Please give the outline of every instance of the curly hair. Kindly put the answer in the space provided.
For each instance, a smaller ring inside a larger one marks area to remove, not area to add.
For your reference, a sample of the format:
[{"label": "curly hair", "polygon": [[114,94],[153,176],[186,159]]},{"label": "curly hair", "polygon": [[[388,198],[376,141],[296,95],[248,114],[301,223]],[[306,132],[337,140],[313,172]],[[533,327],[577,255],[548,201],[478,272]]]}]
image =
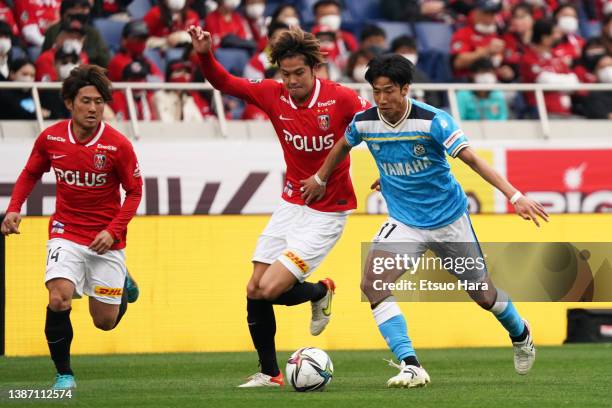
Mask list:
[{"label": "curly hair", "polygon": [[320,46],[319,42],[313,34],[304,31],[297,27],[294,27],[282,33],[275,42],[272,47],[269,59],[273,65],[279,65],[283,59],[299,56],[304,58],[306,65],[312,68],[324,62],[324,57],[320,50]]}]

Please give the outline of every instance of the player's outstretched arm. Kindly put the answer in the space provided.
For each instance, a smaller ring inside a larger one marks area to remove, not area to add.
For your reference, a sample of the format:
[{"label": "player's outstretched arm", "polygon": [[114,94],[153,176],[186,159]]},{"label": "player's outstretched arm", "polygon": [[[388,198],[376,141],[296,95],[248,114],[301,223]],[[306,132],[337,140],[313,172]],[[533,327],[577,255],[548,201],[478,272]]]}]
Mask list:
[{"label": "player's outstretched arm", "polygon": [[0,227],[1,233],[5,236],[12,234],[20,234],[19,227],[21,221],[21,217],[19,213],[15,212],[8,212],[5,216]]},{"label": "player's outstretched arm", "polygon": [[326,158],[320,169],[313,175],[307,179],[300,181],[302,194],[301,196],[304,200],[306,204],[319,200],[324,196],[326,188],[326,183],[334,169],[344,160],[352,148],[352,147],[343,136],[335,145]]},{"label": "player's outstretched arm", "polygon": [[515,212],[525,220],[531,220],[539,227],[538,217],[548,222],[548,215],[542,205],[536,201],[524,196],[493,168],[476,154],[474,150],[468,146],[462,149],[457,156],[485,180],[503,193],[511,202],[514,206]]}]

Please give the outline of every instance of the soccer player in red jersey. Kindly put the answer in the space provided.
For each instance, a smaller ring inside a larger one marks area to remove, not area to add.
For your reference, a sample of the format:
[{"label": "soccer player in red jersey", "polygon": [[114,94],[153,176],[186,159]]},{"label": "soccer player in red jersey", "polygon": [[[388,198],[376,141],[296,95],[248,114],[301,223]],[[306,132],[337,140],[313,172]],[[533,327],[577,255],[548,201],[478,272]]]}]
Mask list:
[{"label": "soccer player in red jersey", "polygon": [[264,111],[272,122],[282,147],[287,168],[281,204],[275,211],[259,238],[253,258],[253,272],[247,287],[247,319],[251,336],[259,357],[261,372],[254,375],[242,387],[283,386],[283,378],[277,364],[274,339],[276,328],[273,304],[294,305],[312,301],[311,335],[319,335],[328,323],[331,312],[331,300],[335,286],[330,278],[313,284],[304,281],[322,261],[340,237],[349,211],[356,207],[356,200],[349,173],[350,160],[344,160],[327,181],[327,189],[332,192],[322,200],[307,206],[300,196],[300,181],[317,171],[337,140],[341,139],[354,114],[370,106],[352,90],[330,81],[316,78],[313,69],[323,61],[318,42],[312,34],[295,29],[284,32],[271,46],[271,62],[279,67],[283,82],[271,80],[250,80],[232,76],[216,61],[211,50],[211,34],[193,25],[189,30],[194,48],[198,52],[203,73],[213,86],[223,92],[240,98]]},{"label": "soccer player in red jersey", "polygon": [[[95,326],[102,330],[110,330],[116,327],[127,308],[129,279],[126,270],[124,249],[126,244],[127,225],[135,214],[141,200],[142,184],[138,162],[131,143],[120,133],[101,121],[105,104],[111,100],[111,84],[102,68],[94,65],[83,65],[72,70],[62,87],[62,97],[73,118],[47,127],[37,138],[30,156],[16,183],[1,229],[2,235],[19,234],[20,212],[22,205],[42,175],[52,168],[56,176],[56,210],[49,223],[49,239],[47,246],[46,286],[49,292],[49,303],[46,314],[45,332],[51,355],[57,370],[54,388],[65,389],[77,387],[70,366],[70,347],[73,333],[69,315],[73,296],[79,297],[84,294],[89,297],[89,309]],[[120,185],[126,191],[125,200],[121,203]]]}]

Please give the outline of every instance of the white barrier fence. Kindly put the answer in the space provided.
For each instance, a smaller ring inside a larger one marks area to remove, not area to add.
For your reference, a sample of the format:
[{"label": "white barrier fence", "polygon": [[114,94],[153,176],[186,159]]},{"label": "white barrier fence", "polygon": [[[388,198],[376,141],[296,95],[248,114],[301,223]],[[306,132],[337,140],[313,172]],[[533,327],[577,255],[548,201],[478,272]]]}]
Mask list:
[{"label": "white barrier fence", "polygon": [[[451,113],[456,120],[460,121],[459,109],[456,96],[456,92],[460,90],[475,90],[513,92],[530,91],[535,93],[537,108],[542,136],[546,139],[551,136],[551,126],[544,98],[544,92],[551,91],[612,91],[612,84],[574,84],[570,85],[552,84],[484,84],[460,83],[439,84],[431,83],[411,84],[411,89],[417,91],[441,91],[447,93]],[[112,84],[115,90],[123,90],[126,94],[130,119],[130,130],[132,138],[137,139],[140,134],[133,94],[133,90],[179,90],[212,91],[213,95],[213,103],[216,110],[219,126],[219,132],[224,137],[228,137],[228,126],[220,92],[207,83],[147,83],[120,82]],[[0,82],[0,89],[31,89],[39,131],[45,128],[39,94],[39,90],[60,89],[62,83],[40,82],[33,83],[27,82]],[[366,83],[345,83],[343,85],[356,91],[363,97],[371,100],[371,86]]]}]

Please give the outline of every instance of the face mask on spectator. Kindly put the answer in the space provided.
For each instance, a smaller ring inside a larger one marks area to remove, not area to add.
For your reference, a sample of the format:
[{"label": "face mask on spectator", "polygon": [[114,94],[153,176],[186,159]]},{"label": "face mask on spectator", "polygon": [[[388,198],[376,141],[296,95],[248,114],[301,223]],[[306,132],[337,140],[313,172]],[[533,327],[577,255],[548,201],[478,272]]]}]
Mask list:
[{"label": "face mask on spectator", "polygon": [[574,34],[578,29],[578,22],[577,18],[570,16],[561,16],[563,17],[559,17],[557,25],[561,31],[565,34]]},{"label": "face mask on spectator", "polygon": [[34,82],[34,76],[32,75],[22,74],[19,74],[15,75],[15,81],[20,82]]},{"label": "face mask on spectator", "polygon": [[330,28],[331,30],[336,31],[340,28],[342,20],[340,15],[331,14],[323,16],[319,20],[319,25],[325,26]]},{"label": "face mask on spectator", "polygon": [[59,66],[59,74],[60,80],[65,80],[69,76],[71,71],[76,67],[79,65],[77,64],[72,63],[68,63]]},{"label": "face mask on spectator", "polygon": [[290,27],[298,27],[300,26],[300,22],[298,18],[296,17],[285,17],[282,22],[285,24]]},{"label": "face mask on spectator", "polygon": [[261,3],[256,3],[254,4],[250,4],[246,6],[245,11],[247,16],[252,19],[256,19],[264,15],[265,9],[265,4]]},{"label": "face mask on spectator", "polygon": [[80,54],[80,53],[82,49],[82,43],[80,40],[74,39],[68,39],[63,42],[62,48],[65,53],[73,53]]},{"label": "face mask on spectator", "polygon": [[184,83],[191,82],[191,75],[187,72],[179,72],[181,71],[174,73],[170,76],[169,81],[169,82],[178,83]]},{"label": "face mask on spectator", "polygon": [[187,0],[167,0],[166,5],[167,3],[168,8],[173,11],[179,11],[183,9],[185,5],[186,1]]},{"label": "face mask on spectator", "polygon": [[494,67],[500,67],[503,61],[503,56],[499,54],[498,54],[491,56],[491,61]]},{"label": "face mask on spectator", "polygon": [[134,56],[138,56],[142,55],[145,49],[146,45],[145,41],[141,40],[128,39],[126,42],[125,47],[128,52],[132,55]]},{"label": "face mask on spectator", "polygon": [[242,0],[224,0],[223,3],[223,5],[227,8],[231,10],[235,10],[240,4],[240,1]]},{"label": "face mask on spectator", "polygon": [[485,24],[479,23],[474,26],[475,30],[482,34],[492,34],[496,33],[498,27],[494,24]]},{"label": "face mask on spectator", "polygon": [[480,84],[492,84],[497,83],[497,79],[495,74],[490,72],[484,72],[486,73],[482,73],[476,74],[474,76],[474,82]]},{"label": "face mask on spectator", "polygon": [[597,75],[598,79],[601,83],[612,83],[612,66],[607,66],[597,71]]},{"label": "face mask on spectator", "polygon": [[416,54],[401,54],[402,56],[411,62],[412,62],[412,64],[416,66],[416,65],[418,61],[418,55]]},{"label": "face mask on spectator", "polygon": [[361,65],[359,66],[355,66],[353,70],[353,76],[352,74],[353,79],[357,82],[363,83],[367,82],[365,78],[365,75],[368,69],[369,68],[365,65]]},{"label": "face mask on spectator", "polygon": [[11,39],[6,37],[2,37],[4,38],[0,38],[0,55],[4,55],[8,53],[12,46]]}]

